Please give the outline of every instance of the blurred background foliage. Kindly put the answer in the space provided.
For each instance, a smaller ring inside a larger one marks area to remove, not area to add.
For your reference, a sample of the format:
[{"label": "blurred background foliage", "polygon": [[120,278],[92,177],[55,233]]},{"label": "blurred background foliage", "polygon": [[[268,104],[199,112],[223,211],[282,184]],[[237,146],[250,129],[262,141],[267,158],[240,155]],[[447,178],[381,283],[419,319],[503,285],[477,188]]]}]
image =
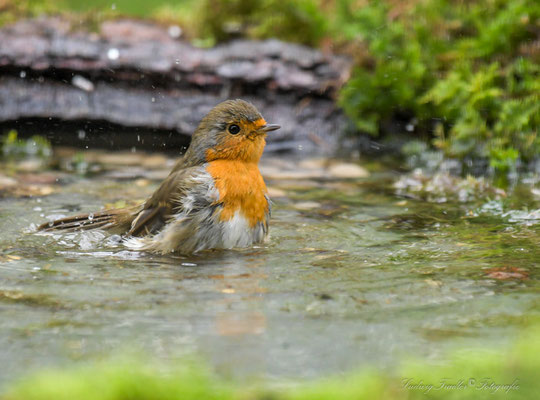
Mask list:
[{"label": "blurred background foliage", "polygon": [[540,3],[536,0],[268,0],[156,0],[152,2],[141,0],[56,0],[0,0],[0,24],[22,17],[57,12],[74,13],[86,22],[125,15],[155,19],[163,23],[175,23],[181,26],[185,36],[196,45],[209,46],[238,37],[259,38],[275,37],[350,55],[355,60],[355,68],[350,79],[339,94],[339,104],[355,124],[357,131],[377,136],[398,128],[412,138],[426,140],[452,158],[488,158],[492,166],[501,170],[509,169],[519,160],[526,162],[537,158],[540,153],[540,137],[538,133],[540,118],[540,82],[539,78],[540,40]]},{"label": "blurred background foliage", "polygon": [[396,371],[372,370],[345,374],[307,382],[270,387],[259,384],[249,384],[232,379],[224,380],[213,374],[204,363],[191,361],[168,368],[144,357],[110,357],[101,361],[62,370],[46,370],[35,374],[14,385],[6,394],[5,400],[92,400],[98,398],[106,400],[161,400],[194,399],[234,400],[241,399],[264,400],[344,400],[377,399],[409,400],[422,399],[536,399],[540,385],[537,377],[540,359],[537,355],[540,350],[540,333],[536,324],[532,323],[514,345],[507,349],[492,349],[488,347],[454,352],[449,355],[449,362],[441,365],[433,365],[409,359],[396,366]]},{"label": "blurred background foliage", "polygon": [[346,2],[341,3],[346,10],[339,13],[349,39],[362,38],[367,45],[367,58],[359,61],[353,77],[341,93],[341,105],[356,122],[360,129],[373,134],[380,133],[383,120],[401,114],[415,122],[414,131],[431,133],[434,137],[433,144],[454,157],[488,157],[493,166],[504,169],[514,163],[518,157],[528,161],[538,155],[540,150],[538,131],[540,119],[540,82],[538,78],[539,26],[540,2],[526,0],[492,1],[472,1],[432,0],[407,2],[400,9],[390,1],[373,3],[370,7],[354,9]]}]

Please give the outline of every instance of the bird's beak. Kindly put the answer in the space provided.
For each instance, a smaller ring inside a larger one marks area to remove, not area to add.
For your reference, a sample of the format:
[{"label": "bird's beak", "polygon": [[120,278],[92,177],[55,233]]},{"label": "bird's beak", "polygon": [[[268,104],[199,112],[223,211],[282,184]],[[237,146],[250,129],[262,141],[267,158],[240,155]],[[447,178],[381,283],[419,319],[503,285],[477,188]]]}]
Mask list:
[{"label": "bird's beak", "polygon": [[262,133],[266,133],[272,131],[274,131],[281,128],[279,125],[273,124],[266,124],[259,128],[258,131]]}]

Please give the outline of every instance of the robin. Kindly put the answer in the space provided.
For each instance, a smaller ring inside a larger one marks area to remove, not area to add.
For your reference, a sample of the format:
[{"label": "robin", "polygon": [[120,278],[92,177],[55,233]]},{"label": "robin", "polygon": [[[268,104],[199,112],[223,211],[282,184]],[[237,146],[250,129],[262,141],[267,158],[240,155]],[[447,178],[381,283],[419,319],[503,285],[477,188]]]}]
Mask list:
[{"label": "robin", "polygon": [[117,231],[124,236],[124,243],[130,248],[164,254],[169,252],[192,253],[207,249],[226,249],[244,247],[263,242],[268,234],[268,225],[271,208],[266,186],[258,168],[258,163],[264,149],[266,134],[281,127],[268,124],[253,105],[243,100],[228,100],[217,105],[202,119],[192,137],[191,143],[183,158],[178,161],[168,176],[154,193],[140,207],[108,210],[90,214],[73,216],[43,224],[37,229],[41,231],[68,231],[99,228]]}]

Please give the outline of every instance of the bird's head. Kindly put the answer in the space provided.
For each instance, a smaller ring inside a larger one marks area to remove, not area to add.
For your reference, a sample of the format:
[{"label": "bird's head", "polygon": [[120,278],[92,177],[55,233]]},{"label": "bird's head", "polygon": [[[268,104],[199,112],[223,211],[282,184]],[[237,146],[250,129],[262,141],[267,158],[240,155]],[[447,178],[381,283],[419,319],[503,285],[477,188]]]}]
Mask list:
[{"label": "bird's head", "polygon": [[235,160],[247,162],[258,162],[262,154],[265,144],[266,133],[281,128],[277,125],[271,125],[267,123],[257,109],[250,103],[240,99],[224,101],[213,108],[201,121],[193,135],[191,143],[185,157],[189,164],[196,164],[218,160]]}]

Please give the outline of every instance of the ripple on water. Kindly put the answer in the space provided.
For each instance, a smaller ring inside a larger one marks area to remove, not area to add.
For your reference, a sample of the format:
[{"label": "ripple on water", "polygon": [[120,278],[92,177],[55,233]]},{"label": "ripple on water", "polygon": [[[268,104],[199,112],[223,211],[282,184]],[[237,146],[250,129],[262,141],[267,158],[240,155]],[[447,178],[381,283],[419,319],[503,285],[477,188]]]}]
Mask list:
[{"label": "ripple on water", "polygon": [[[39,235],[31,233],[44,217],[97,210],[106,202],[116,201],[108,191],[112,182],[98,177],[69,183],[56,194],[38,199],[3,199],[0,217],[0,267],[2,278],[0,301],[6,323],[0,327],[0,348],[9,349],[0,354],[0,363],[12,365],[10,371],[0,371],[0,381],[25,373],[32,367],[95,357],[123,346],[136,347],[165,358],[193,351],[200,352],[216,365],[240,373],[300,377],[320,375],[364,365],[390,368],[403,352],[438,358],[444,345],[499,343],[512,336],[525,319],[538,314],[538,302],[532,294],[538,289],[539,232],[537,215],[540,204],[526,209],[508,207],[509,202],[432,204],[394,196],[390,181],[371,176],[369,183],[309,180],[301,184],[290,181],[279,186],[280,197],[274,201],[270,242],[251,249],[206,252],[192,256],[148,254],[124,249],[119,236],[100,231]],[[153,187],[132,185],[129,179],[114,183],[114,193],[129,192],[132,198],[144,198]],[[93,193],[103,193],[103,198],[95,198]]]}]

